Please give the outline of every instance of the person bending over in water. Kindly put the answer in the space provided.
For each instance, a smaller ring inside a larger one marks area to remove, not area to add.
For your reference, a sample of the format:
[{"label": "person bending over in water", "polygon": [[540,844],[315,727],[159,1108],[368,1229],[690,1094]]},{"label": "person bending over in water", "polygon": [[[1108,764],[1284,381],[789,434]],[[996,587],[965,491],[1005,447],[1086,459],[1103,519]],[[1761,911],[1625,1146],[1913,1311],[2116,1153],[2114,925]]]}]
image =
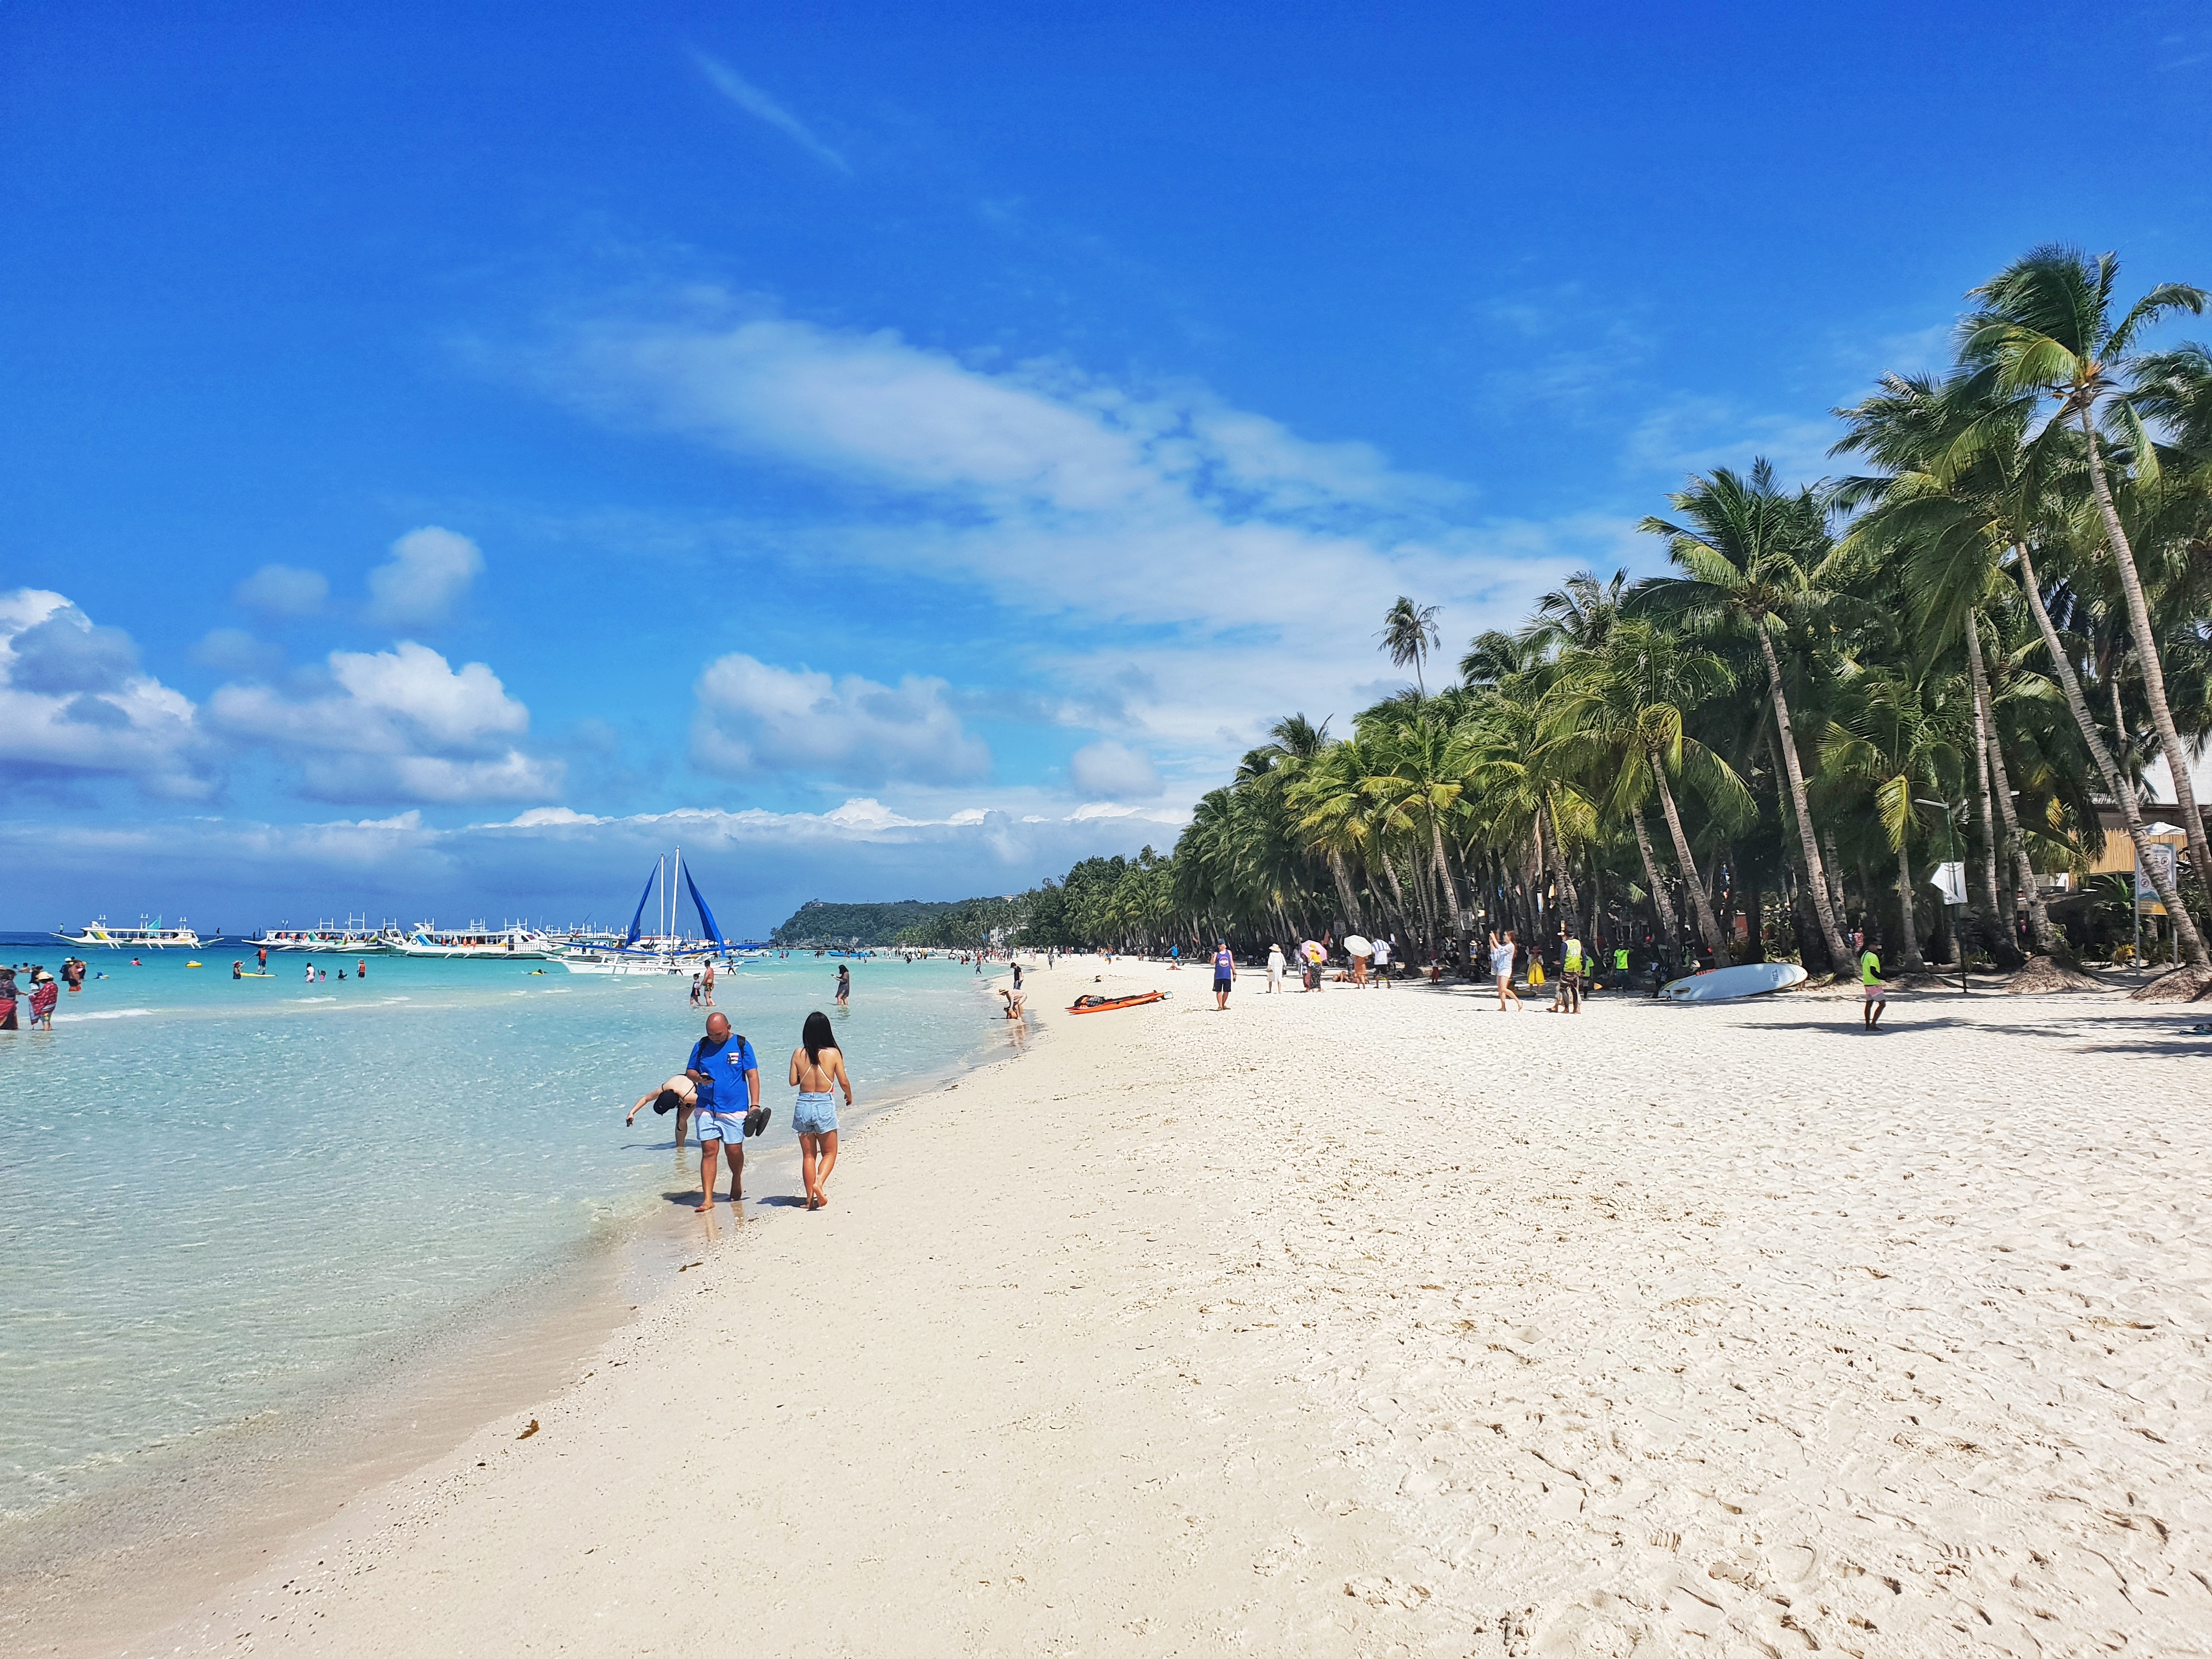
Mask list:
[{"label": "person bending over in water", "polygon": [[759,1103],[760,1083],[757,1057],[749,1042],[733,1032],[726,1015],[718,1012],[708,1016],[705,1036],[694,1045],[684,1071],[697,1090],[696,1115],[701,1146],[702,1200],[695,1208],[701,1212],[711,1209],[714,1200],[715,1166],[718,1149],[730,1169],[732,1206],[741,1201],[746,1118]]},{"label": "person bending over in water", "polygon": [[629,1127],[640,1111],[650,1103],[657,1114],[665,1115],[672,1110],[677,1114],[675,1147],[680,1154],[685,1145],[687,1131],[696,1102],[696,1088],[688,1075],[678,1074],[653,1091],[641,1096],[625,1117],[625,1127]]},{"label": "person bending over in water", "polygon": [[802,1044],[792,1054],[788,1081],[800,1091],[794,1107],[793,1124],[801,1141],[803,1176],[810,1212],[826,1206],[825,1186],[837,1157],[838,1124],[832,1085],[842,1088],[848,1108],[853,1104],[853,1091],[842,1052],[838,1048],[827,1016],[817,1010],[808,1016],[803,1026]]}]

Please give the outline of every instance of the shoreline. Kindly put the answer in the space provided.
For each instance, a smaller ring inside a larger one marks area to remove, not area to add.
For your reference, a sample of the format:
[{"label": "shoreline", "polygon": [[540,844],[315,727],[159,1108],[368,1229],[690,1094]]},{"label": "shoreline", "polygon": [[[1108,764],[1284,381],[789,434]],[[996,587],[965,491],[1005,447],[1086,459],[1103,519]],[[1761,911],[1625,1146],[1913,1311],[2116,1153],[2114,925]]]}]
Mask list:
[{"label": "shoreline", "polygon": [[[53,1654],[104,1653],[173,1621],[174,1609],[243,1578],[264,1559],[408,1472],[452,1450],[490,1421],[562,1385],[600,1346],[627,1326],[727,1230],[728,1200],[698,1216],[671,1190],[513,1280],[358,1356],[339,1371],[244,1419],[217,1424],[177,1441],[125,1455],[97,1488],[0,1524],[0,1639]],[[1018,1046],[994,1025],[962,1057],[902,1077],[848,1117],[851,1134],[1039,1039],[1030,1026]],[[747,1211],[781,1208],[763,1188],[798,1188],[798,1148],[794,1142],[747,1154]],[[670,1180],[696,1194],[700,1154],[696,1139],[669,1163]],[[75,1608],[88,1602],[100,1607],[100,1635],[83,1640],[52,1632],[76,1623]],[[763,1078],[763,1099],[787,1114],[787,1090]]]},{"label": "shoreline", "polygon": [[[1261,995],[1249,974],[1223,1018],[1198,973],[1083,960],[1037,980],[1030,1010],[1053,1038],[1018,1066],[988,1063],[874,1120],[841,1159],[830,1210],[771,1228],[744,1222],[544,1394],[359,1499],[138,1643],[82,1640],[71,1650],[143,1653],[684,1650],[729,1637],[761,1653],[1157,1651],[1669,1652],[1821,1647],[1871,1656],[1944,1650],[1963,1627],[2047,1652],[2088,1651],[2116,1635],[2157,1653],[2200,1653],[2212,1603],[2212,1508],[2197,1470],[2212,1411],[2201,1382],[2212,1348],[2195,1241],[2212,1220],[2212,1134],[2191,1104],[2211,1047],[2186,1017],[2102,994],[1946,1000],[1868,1037],[1850,1006],[1778,998],[1685,1009],[1599,994],[1581,1017],[1497,1014],[1480,988]],[[1097,975],[1100,989],[1170,988],[1166,1004],[1074,1020],[1055,1012]]]}]

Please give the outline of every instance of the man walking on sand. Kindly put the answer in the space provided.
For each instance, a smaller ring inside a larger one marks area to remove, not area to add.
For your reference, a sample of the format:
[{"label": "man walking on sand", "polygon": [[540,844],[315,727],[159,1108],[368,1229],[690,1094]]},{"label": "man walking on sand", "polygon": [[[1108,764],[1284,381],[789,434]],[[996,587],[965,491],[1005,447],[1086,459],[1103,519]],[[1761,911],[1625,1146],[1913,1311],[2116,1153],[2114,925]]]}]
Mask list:
[{"label": "man walking on sand", "polygon": [[1880,1019],[1886,1006],[1886,987],[1882,981],[1879,957],[1869,944],[1865,943],[1861,935],[1863,948],[1858,957],[1863,988],[1863,1014],[1864,1029],[1869,1032],[1877,1031]]},{"label": "man walking on sand", "polygon": [[1218,941],[1213,961],[1214,974],[1212,988],[1216,998],[1218,1012],[1225,1010],[1236,975],[1234,955],[1224,939]]},{"label": "man walking on sand", "polygon": [[693,1046],[684,1070],[696,1089],[697,1103],[695,1115],[701,1147],[702,1200],[696,1211],[710,1211],[714,1202],[715,1169],[718,1150],[730,1170],[732,1205],[741,1201],[745,1116],[760,1103],[760,1083],[757,1057],[751,1045],[741,1036],[733,1035],[727,1016],[717,1011],[708,1017],[705,1036]]}]

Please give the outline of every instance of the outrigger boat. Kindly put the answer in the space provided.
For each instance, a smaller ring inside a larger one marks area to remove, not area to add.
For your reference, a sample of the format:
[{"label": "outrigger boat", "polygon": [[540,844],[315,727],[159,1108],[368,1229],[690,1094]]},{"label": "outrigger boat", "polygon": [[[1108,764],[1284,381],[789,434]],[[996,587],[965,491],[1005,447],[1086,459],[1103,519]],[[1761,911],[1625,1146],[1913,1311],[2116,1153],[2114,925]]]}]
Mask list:
[{"label": "outrigger boat", "polygon": [[71,945],[88,947],[99,946],[118,950],[158,950],[172,948],[198,949],[208,942],[187,926],[182,916],[175,927],[165,927],[161,918],[149,919],[142,915],[140,927],[109,927],[104,915],[74,934],[57,929],[52,937]]},{"label": "outrigger boat", "polygon": [[388,953],[400,935],[397,926],[388,923],[380,928],[370,929],[363,918],[349,918],[343,927],[326,921],[313,930],[293,929],[282,924],[276,929],[264,929],[260,935],[241,941],[250,946],[273,951],[357,954]]},{"label": "outrigger boat", "polygon": [[412,932],[391,939],[389,951],[399,956],[451,959],[541,959],[552,954],[556,947],[543,934],[519,924],[509,924],[495,930],[478,921],[462,929],[439,929],[432,922],[419,923]]},{"label": "outrigger boat", "polygon": [[[600,975],[678,975],[698,971],[715,958],[730,959],[732,950],[682,860],[680,848],[674,854],[674,876],[681,878],[706,935],[704,939],[684,939],[675,933],[680,900],[665,858],[659,859],[644,887],[632,921],[618,944],[573,946],[558,953],[558,961],[569,972]],[[654,900],[657,888],[662,902],[656,908],[657,933],[648,936],[642,932],[643,910]]]}]

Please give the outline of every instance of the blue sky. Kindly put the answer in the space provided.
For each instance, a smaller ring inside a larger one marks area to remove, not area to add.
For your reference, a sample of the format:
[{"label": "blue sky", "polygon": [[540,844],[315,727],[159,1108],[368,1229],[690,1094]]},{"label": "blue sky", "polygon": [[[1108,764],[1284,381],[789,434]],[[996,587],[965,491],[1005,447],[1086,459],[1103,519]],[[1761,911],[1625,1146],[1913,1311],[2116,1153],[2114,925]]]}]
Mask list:
[{"label": "blue sky", "polygon": [[1372,635],[1397,592],[1443,605],[1448,656],[1576,568],[1654,563],[1630,527],[1690,471],[1766,453],[1793,477],[1822,472],[1830,409],[1887,369],[1936,362],[1964,290],[2039,240],[2119,250],[2127,282],[2212,279],[2205,112],[2212,22],[2185,6],[1126,8],[679,6],[113,7],[94,3],[0,15],[0,927],[182,910],[226,926],[326,915],[608,915],[659,848],[683,842],[727,920],[765,928],[804,899],[1011,891],[1087,854],[1170,842],[1188,805],[1279,713],[1347,716],[1395,680]]}]

